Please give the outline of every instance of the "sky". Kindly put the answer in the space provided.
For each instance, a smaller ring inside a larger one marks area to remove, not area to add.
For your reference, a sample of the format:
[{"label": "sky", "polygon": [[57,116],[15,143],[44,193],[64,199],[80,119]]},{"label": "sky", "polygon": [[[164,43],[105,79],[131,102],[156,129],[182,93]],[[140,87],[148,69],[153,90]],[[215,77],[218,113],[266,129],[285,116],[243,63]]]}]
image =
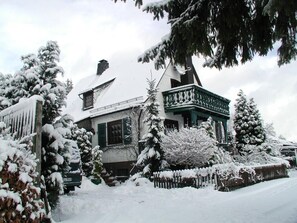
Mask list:
[{"label": "sky", "polygon": [[[166,20],[154,21],[152,15],[146,13],[135,7],[132,0],[127,0],[127,3],[119,2],[115,4],[113,0],[53,0],[49,1],[43,0],[12,0],[8,1],[0,0],[0,72],[4,74],[14,74],[22,65],[20,57],[29,53],[36,53],[40,47],[45,45],[47,41],[52,40],[57,41],[61,50],[60,65],[65,70],[63,80],[70,79],[76,84],[84,77],[96,72],[97,62],[102,59],[108,60],[110,65],[115,64],[127,70],[132,68],[125,66],[125,62],[134,61],[147,49],[156,44],[169,32],[170,28]],[[276,133],[285,137],[290,140],[297,141],[297,117],[296,113],[297,107],[297,61],[293,61],[289,64],[278,68],[277,62],[276,49],[264,57],[255,57],[252,62],[230,68],[225,68],[221,70],[206,68],[202,66],[204,58],[192,57],[195,67],[204,88],[221,95],[231,100],[230,107],[231,114],[233,114],[235,100],[240,89],[244,91],[248,98],[254,98],[262,117],[264,123],[273,123]],[[143,66],[143,70],[139,70],[140,75],[144,72],[155,72],[146,70],[146,66]]]}]

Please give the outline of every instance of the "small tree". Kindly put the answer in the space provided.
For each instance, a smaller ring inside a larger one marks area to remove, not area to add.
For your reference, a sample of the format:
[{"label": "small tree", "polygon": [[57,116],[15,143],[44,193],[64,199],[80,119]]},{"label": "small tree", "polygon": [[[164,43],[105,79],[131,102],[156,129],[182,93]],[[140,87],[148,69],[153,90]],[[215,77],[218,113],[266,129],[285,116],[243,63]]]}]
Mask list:
[{"label": "small tree", "polygon": [[234,129],[236,133],[235,139],[237,148],[242,155],[246,153],[250,153],[253,152],[247,149],[251,148],[255,147],[248,147],[244,145],[255,145],[257,146],[262,144],[265,140],[265,134],[260,114],[255,103],[253,99],[250,99],[249,102],[241,89],[238,95],[240,97],[236,99],[235,109],[234,122]]},{"label": "small tree", "polygon": [[72,133],[73,141],[74,139],[77,143],[78,147],[80,151],[81,160],[82,164],[82,169],[85,175],[85,176],[89,177],[92,173],[93,167],[92,146],[91,139],[93,134],[92,133],[87,131],[83,128],[78,128],[76,124],[73,130],[72,128]]},{"label": "small tree", "polygon": [[53,125],[49,124],[44,125],[42,129],[43,133],[42,143],[43,147],[42,150],[43,154],[42,167],[42,174],[45,178],[46,189],[48,194],[48,199],[52,207],[55,207],[58,201],[58,196],[63,193],[63,188],[64,186],[62,177],[62,173],[70,169],[69,164],[72,157],[73,150],[78,150],[76,142],[71,139],[72,137],[71,131],[72,119],[66,115],[57,120]]},{"label": "small tree", "polygon": [[147,89],[148,95],[148,100],[145,106],[146,118],[145,116],[144,122],[147,123],[148,128],[148,132],[143,138],[145,142],[145,147],[138,157],[137,166],[142,169],[143,175],[147,177],[151,176],[154,171],[158,171],[166,167],[166,163],[164,160],[164,153],[160,145],[161,139],[163,135],[164,128],[160,117],[159,116],[159,104],[157,101],[157,93],[158,91],[155,86],[155,80],[148,80],[149,88]]},{"label": "small tree", "polygon": [[258,110],[253,98],[252,97],[249,101],[248,105],[249,111],[249,123],[248,121],[249,127],[249,132],[250,140],[249,144],[254,145],[261,145],[265,140],[265,132],[264,128],[262,124],[261,116],[259,110]]},{"label": "small tree", "polygon": [[95,146],[92,151],[92,155],[93,167],[91,175],[91,180],[94,184],[99,185],[97,184],[101,183],[101,173],[103,169],[102,158],[102,152],[99,147],[100,146]]},{"label": "small tree", "polygon": [[236,146],[239,152],[242,153],[243,146],[250,143],[249,130],[249,109],[246,96],[241,89],[238,94],[238,98],[236,99],[235,108],[234,120],[234,124],[233,128],[234,128],[236,134],[235,137]]}]

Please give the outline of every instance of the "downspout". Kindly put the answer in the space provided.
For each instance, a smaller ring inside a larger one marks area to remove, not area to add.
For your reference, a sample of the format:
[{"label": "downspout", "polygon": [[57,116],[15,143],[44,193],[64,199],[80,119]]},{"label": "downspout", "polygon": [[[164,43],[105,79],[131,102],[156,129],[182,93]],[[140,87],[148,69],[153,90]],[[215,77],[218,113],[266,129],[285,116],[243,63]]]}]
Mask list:
[{"label": "downspout", "polygon": [[[138,122],[137,125],[138,131],[137,135],[138,141],[138,151],[139,149],[139,142],[141,138],[140,131],[140,122],[143,111],[143,110],[141,105],[140,111],[137,122]],[[132,175],[135,168],[136,168],[136,164],[135,164],[130,171],[130,173],[128,174]]]},{"label": "downspout", "polygon": [[138,118],[138,142],[139,142],[141,138],[140,131],[140,122],[141,116],[143,112],[143,108],[141,106],[140,112]]}]

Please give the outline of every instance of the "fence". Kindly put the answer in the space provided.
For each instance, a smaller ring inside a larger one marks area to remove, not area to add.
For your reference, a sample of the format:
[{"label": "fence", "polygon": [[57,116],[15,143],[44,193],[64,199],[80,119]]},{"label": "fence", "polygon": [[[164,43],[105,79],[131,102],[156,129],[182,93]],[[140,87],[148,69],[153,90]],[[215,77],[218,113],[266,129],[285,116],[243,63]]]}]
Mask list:
[{"label": "fence", "polygon": [[153,180],[154,180],[154,187],[170,189],[173,188],[189,187],[199,188],[208,186],[212,185],[219,190],[230,190],[242,187],[263,181],[275,179],[284,177],[288,177],[287,167],[285,164],[267,165],[257,166],[253,167],[241,166],[236,166],[233,164],[225,164],[223,165],[217,165],[213,166],[213,167],[187,170],[169,171],[155,172]]},{"label": "fence", "polygon": [[[39,161],[36,168],[39,175],[41,171],[41,139],[42,117],[42,103],[43,99],[39,96],[33,96],[23,100],[15,105],[9,107],[0,112],[0,121],[5,123],[7,127],[10,127],[10,131],[16,139],[20,139],[29,135],[33,135],[33,153],[35,153],[37,158]],[[38,179],[39,182],[39,176]]]},{"label": "fence", "polygon": [[166,171],[158,172],[154,173],[154,187],[170,189],[173,188],[180,188],[189,186],[191,187],[198,188],[205,187],[207,186],[216,184],[217,179],[216,178],[216,174],[215,176],[212,172],[212,168],[199,168],[201,169],[196,168],[196,169],[181,170],[173,171]]}]

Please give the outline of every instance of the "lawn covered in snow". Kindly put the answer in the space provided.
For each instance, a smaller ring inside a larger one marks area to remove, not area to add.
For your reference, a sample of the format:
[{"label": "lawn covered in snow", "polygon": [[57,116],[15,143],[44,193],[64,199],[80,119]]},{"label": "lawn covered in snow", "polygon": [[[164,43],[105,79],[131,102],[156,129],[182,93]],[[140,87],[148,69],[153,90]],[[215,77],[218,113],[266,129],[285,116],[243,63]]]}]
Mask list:
[{"label": "lawn covered in snow", "polygon": [[153,184],[145,180],[140,181],[140,186],[135,186],[135,182],[128,182],[119,186],[111,187],[104,185],[95,186],[89,181],[84,178],[82,187],[67,195],[61,196],[59,207],[54,211],[53,216],[56,222],[71,223],[182,223],[195,223],[199,222],[208,223],[216,223],[214,222],[227,223],[297,223],[297,170],[290,171],[290,177],[261,183],[230,192],[219,192],[210,187],[203,189],[186,188],[178,189],[157,189],[153,187]]}]

